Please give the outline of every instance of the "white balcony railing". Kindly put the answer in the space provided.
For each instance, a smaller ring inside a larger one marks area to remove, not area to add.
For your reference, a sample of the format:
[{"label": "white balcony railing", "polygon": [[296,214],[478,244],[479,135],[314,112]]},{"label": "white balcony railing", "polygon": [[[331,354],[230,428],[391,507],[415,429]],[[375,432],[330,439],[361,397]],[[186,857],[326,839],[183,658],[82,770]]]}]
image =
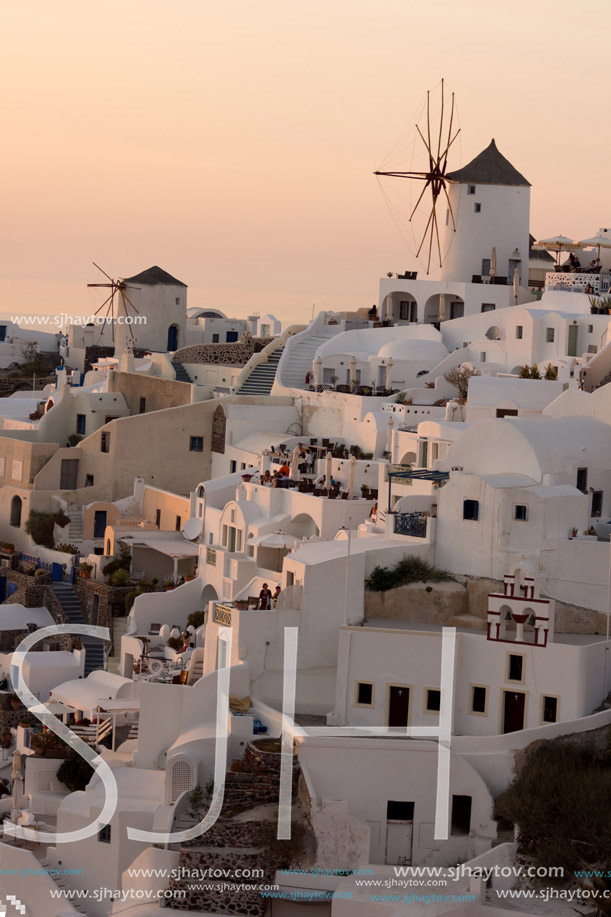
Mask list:
[{"label": "white balcony railing", "polygon": [[550,290],[587,293],[594,295],[605,294],[609,291],[611,278],[609,274],[597,274],[584,272],[580,273],[556,272],[547,272],[545,280],[545,286],[546,290]]}]

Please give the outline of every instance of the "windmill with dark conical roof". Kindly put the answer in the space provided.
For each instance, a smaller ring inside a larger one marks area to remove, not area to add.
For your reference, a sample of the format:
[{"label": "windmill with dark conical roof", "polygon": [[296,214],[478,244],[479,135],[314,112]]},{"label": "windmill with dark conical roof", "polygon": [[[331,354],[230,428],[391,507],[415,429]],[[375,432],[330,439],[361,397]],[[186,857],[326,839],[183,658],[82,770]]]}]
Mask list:
[{"label": "windmill with dark conical roof", "polygon": [[127,349],[139,348],[159,353],[174,352],[185,344],[187,306],[186,285],[161,268],[155,265],[133,276],[115,280],[95,264],[107,279],[107,282],[92,283],[87,286],[107,289],[110,293],[95,314],[102,313],[112,324],[115,353],[118,357]]},{"label": "windmill with dark conical roof", "polygon": [[496,249],[497,281],[511,284],[516,268],[523,284],[527,284],[529,237],[530,183],[499,151],[494,140],[477,156],[464,167],[451,171],[447,164],[461,130],[456,125],[454,92],[447,99],[444,81],[442,79],[434,99],[428,91],[424,110],[426,117],[422,127],[416,123],[414,142],[401,138],[388,158],[402,156],[411,148],[413,157],[418,154],[424,159],[423,168],[375,172],[394,220],[408,245],[404,216],[399,207],[393,205],[381,180],[400,178],[415,184],[416,204],[410,206],[407,222],[411,224],[424,211],[415,241],[415,256],[424,258],[427,273],[441,267],[441,279],[466,282],[479,278],[489,279],[492,248]]}]

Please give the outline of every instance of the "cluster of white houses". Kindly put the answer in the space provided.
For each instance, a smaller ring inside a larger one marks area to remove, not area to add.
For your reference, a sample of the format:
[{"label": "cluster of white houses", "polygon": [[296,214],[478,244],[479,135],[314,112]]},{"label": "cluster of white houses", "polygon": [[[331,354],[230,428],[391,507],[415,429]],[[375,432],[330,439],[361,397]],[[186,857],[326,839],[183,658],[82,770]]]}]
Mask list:
[{"label": "cluster of white houses", "polygon": [[[36,843],[33,853],[64,872],[68,889],[104,887],[134,892],[133,867],[172,870],[197,855],[167,833],[193,828],[190,794],[216,776],[218,699],[231,694],[226,753],[227,791],[263,750],[259,736],[295,742],[300,806],[314,840],[304,886],[320,895],[312,913],[332,915],[417,914],[409,902],[389,908],[362,896],[350,875],[366,868],[382,882],[394,865],[510,862],[516,846],[500,845],[493,798],[511,782],[517,754],[536,741],[589,732],[611,723],[607,630],[611,512],[611,352],[604,280],[597,275],[597,296],[544,272],[529,239],[529,184],[492,145],[451,177],[451,197],[458,221],[440,281],[420,280],[409,273],[381,280],[378,309],[319,313],[308,326],[282,326],[272,315],[233,320],[212,309],[187,309],[186,286],[157,267],[128,278],[147,324],[117,341],[116,356],[87,363],[88,348],[109,343],[97,326],[73,328],[59,344],[66,365],[43,391],[0,399],[0,594],[0,664],[6,704],[18,686],[15,649],[24,636],[56,621],[109,626],[111,640],[45,637],[45,651],[27,655],[22,676],[40,702],[99,751],[116,781],[118,802],[110,821],[80,840]],[[15,786],[0,807],[17,824],[62,833],[84,828],[100,814],[106,790],[99,775],[73,793],[56,776],[61,761],[40,753],[36,726],[7,715],[0,770]],[[434,565],[447,576],[378,590],[381,568],[393,569],[411,557]],[[218,896],[189,900],[193,913],[266,913],[264,898],[246,908],[236,891],[234,911],[218,888]],[[438,817],[439,738],[450,731],[446,821]],[[42,874],[18,890],[32,915],[43,914],[50,878]],[[501,914],[492,889],[480,889],[476,911],[440,904],[435,914]],[[290,917],[295,881],[277,873],[272,915]],[[8,831],[0,848],[0,867],[23,866],[26,855]],[[127,904],[107,899],[87,903],[93,916],[122,913]],[[294,710],[287,696],[288,634],[294,642]],[[213,844],[201,839],[201,864],[218,855],[219,827]],[[157,900],[130,908],[134,915],[156,914]],[[490,245],[502,270],[490,272]],[[170,882],[160,879],[147,888],[163,892]]]}]

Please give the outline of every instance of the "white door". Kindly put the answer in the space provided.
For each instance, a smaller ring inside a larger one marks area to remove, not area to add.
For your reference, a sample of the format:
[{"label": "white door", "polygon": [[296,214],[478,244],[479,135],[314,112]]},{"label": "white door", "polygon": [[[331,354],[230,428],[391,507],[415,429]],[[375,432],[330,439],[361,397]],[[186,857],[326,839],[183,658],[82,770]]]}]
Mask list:
[{"label": "white door", "polygon": [[386,856],[385,860],[386,864],[399,865],[410,865],[412,856],[413,821],[387,821],[386,848]]}]

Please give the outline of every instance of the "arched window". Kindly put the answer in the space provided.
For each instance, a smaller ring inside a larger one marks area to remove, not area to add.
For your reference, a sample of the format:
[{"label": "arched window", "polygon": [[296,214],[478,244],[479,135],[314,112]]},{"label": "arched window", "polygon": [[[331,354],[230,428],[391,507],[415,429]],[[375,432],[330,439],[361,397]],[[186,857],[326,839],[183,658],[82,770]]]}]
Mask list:
[{"label": "arched window", "polygon": [[22,505],[22,499],[16,495],[12,499],[11,504],[10,525],[16,527],[20,527],[21,523]]},{"label": "arched window", "polygon": [[193,780],[191,764],[185,760],[177,760],[171,766],[170,804],[175,803],[183,793],[192,789],[194,784]]}]

